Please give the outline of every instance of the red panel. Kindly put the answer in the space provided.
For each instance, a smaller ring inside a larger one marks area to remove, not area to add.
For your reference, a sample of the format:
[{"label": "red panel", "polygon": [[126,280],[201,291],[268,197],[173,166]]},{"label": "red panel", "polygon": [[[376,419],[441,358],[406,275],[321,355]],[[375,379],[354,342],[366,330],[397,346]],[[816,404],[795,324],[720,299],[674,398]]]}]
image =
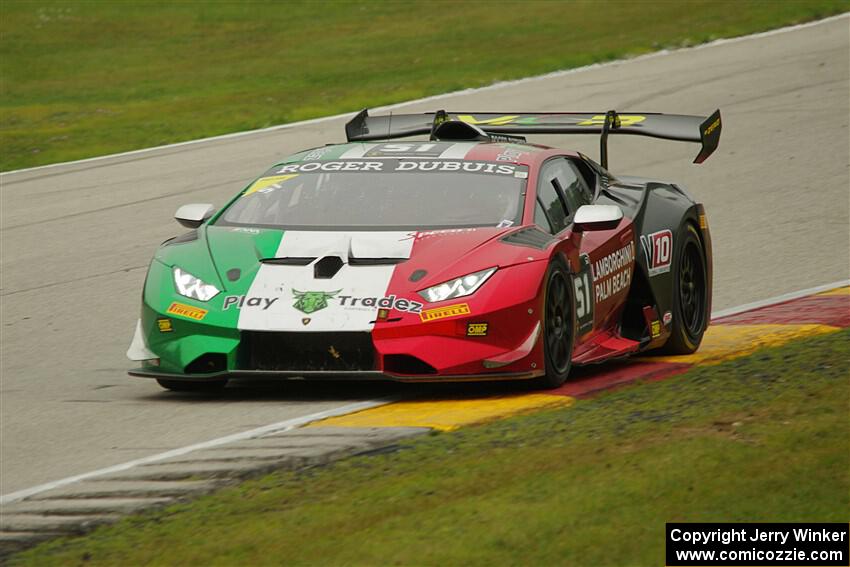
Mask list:
[{"label": "red panel", "polygon": [[832,295],[830,296],[810,296],[722,318],[711,322],[715,324],[822,324],[840,327],[850,327],[850,295]]},{"label": "red panel", "polygon": [[[542,309],[541,282],[548,264],[543,261],[527,261],[500,269],[473,295],[435,303],[424,302],[423,312],[451,305],[464,305],[469,313],[423,322],[419,314],[391,311],[387,320],[376,322],[372,334],[376,349],[381,355],[408,354],[416,357],[436,368],[439,374],[470,374],[492,372],[483,366],[482,361],[512,352],[520,346],[540,320]],[[410,260],[396,266],[389,284],[387,294],[403,298],[415,298],[422,301],[417,292],[426,287],[482,268],[498,265],[501,258],[517,255],[520,259],[535,255],[546,257],[544,252],[534,249],[504,244],[491,240],[506,231],[493,228],[416,233]],[[542,350],[539,345],[521,361],[499,368],[499,372],[531,371],[544,369]],[[487,333],[482,336],[467,336],[468,323],[487,323]],[[420,270],[428,271],[427,276],[411,281],[414,273]]]},{"label": "red panel", "polygon": [[632,340],[620,337],[611,331],[605,331],[594,336],[587,342],[582,344],[573,354],[573,361],[580,364],[586,364],[599,362],[610,358],[614,358],[635,352],[639,349],[640,343]]},{"label": "red panel", "polygon": [[603,366],[582,367],[573,369],[567,383],[557,389],[545,392],[548,394],[561,395],[583,398],[601,391],[628,384],[637,380],[656,381],[668,378],[682,373],[691,368],[691,364],[658,362],[627,362],[623,363],[608,363]]},{"label": "red panel", "polygon": [[536,145],[519,146],[514,144],[498,143],[477,144],[467,154],[464,159],[470,160],[494,161],[524,164],[533,167],[539,166],[545,159],[553,155],[562,155],[577,156],[576,152],[569,152]]},{"label": "red panel", "polygon": [[[601,231],[588,231],[582,234],[581,253],[589,256],[593,286],[594,314],[594,332],[607,332],[616,333],[616,327],[625,304],[632,281],[637,250],[634,244],[634,232],[632,220],[625,217],[616,229]],[[604,262],[607,257],[614,255],[619,251],[625,252],[631,258],[623,266],[614,267]],[[582,355],[584,350],[578,347],[577,351]]]}]

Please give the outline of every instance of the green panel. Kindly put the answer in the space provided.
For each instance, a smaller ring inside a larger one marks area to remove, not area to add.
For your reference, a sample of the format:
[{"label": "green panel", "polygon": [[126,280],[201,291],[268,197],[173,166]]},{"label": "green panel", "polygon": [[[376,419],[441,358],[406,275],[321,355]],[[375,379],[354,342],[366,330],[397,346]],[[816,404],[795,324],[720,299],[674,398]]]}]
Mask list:
[{"label": "green panel", "polygon": [[[164,312],[169,303],[167,300],[165,309],[155,309],[145,303],[142,308],[142,327],[148,346],[160,359],[160,370],[167,372],[182,372],[187,365],[204,353],[222,353],[228,355],[228,369],[235,368],[236,350],[240,341],[240,332],[235,328],[238,317],[238,311],[221,313],[213,310],[209,311],[202,321],[196,321]],[[230,327],[213,324],[214,320],[221,324],[225,318],[233,322]],[[182,303],[197,305],[201,302],[178,300]],[[160,322],[164,322],[164,328],[169,329],[164,331],[160,329]]]},{"label": "green panel", "polygon": [[[199,240],[162,246],[150,266],[143,293],[142,326],[148,346],[160,359],[160,370],[167,372],[182,372],[189,363],[205,353],[222,353],[228,356],[228,368],[234,368],[240,336],[238,329],[239,310],[234,308],[224,310],[225,296],[246,294],[260,266],[258,259],[275,256],[284,231],[264,229],[221,227],[212,226],[199,229]],[[175,265],[219,288],[221,292],[209,301],[203,302],[179,295],[174,285],[172,270]],[[207,238],[215,261],[211,260],[207,245]]]},{"label": "green panel", "polygon": [[214,285],[220,289],[223,289],[222,283],[217,274],[211,261],[204,236],[205,228],[201,227],[198,231],[198,239],[192,241],[173,244],[163,244],[155,253],[154,260],[171,267],[176,266],[186,271],[210,284]]},{"label": "green panel", "polygon": [[[274,257],[280,244],[283,234],[282,230],[242,227],[209,226],[206,231],[209,247],[216,267],[223,283],[223,289],[230,295],[246,294],[254,278],[261,265],[259,259]],[[239,270],[239,278],[232,282],[227,275],[230,270]]]},{"label": "green panel", "polygon": [[296,162],[313,160],[324,161],[338,159],[341,155],[355,147],[364,145],[360,143],[347,143],[349,144],[330,145],[303,151],[288,157],[277,165]]},{"label": "green panel", "polygon": [[[236,328],[238,320],[238,310],[223,310],[224,297],[229,293],[223,291],[208,301],[204,302],[186,297],[177,293],[173,281],[172,268],[154,260],[150,266],[143,296],[144,305],[163,316],[186,322],[201,323],[205,326],[213,326],[231,328]],[[176,303],[189,308],[199,309],[207,312],[194,317],[168,313],[169,307]]]}]

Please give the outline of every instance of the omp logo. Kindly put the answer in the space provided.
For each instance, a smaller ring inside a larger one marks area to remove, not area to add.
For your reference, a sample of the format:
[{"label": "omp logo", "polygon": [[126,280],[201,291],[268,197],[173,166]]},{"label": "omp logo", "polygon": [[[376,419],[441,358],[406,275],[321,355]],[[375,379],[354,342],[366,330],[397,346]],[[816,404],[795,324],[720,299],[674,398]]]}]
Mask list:
[{"label": "omp logo", "polygon": [[173,302],[169,307],[166,312],[170,314],[176,315],[199,321],[205,318],[208,311],[204,309],[191,306],[177,302]]},{"label": "omp logo", "polygon": [[420,313],[420,318],[422,322],[427,322],[447,318],[470,314],[471,312],[467,303],[448,306],[425,310]]},{"label": "omp logo", "polygon": [[[644,121],[647,117],[639,115],[622,115],[618,114],[617,117],[620,123],[620,127],[626,127],[634,125]],[[578,123],[577,126],[585,126],[604,125],[605,123],[606,115],[596,115],[591,118]]]},{"label": "omp logo", "polygon": [[471,336],[475,337],[480,336],[487,336],[488,332],[488,323],[484,322],[485,323],[468,323],[467,328],[467,336]]},{"label": "omp logo", "polygon": [[721,120],[719,117],[716,120],[705,129],[704,134],[706,136],[710,135],[716,128],[720,126]]}]

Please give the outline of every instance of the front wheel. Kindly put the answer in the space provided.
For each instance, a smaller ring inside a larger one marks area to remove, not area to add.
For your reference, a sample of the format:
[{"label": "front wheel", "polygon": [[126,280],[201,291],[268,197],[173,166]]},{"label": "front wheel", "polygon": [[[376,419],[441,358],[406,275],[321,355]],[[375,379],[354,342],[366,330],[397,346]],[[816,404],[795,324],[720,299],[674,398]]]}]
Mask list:
[{"label": "front wheel", "polygon": [[708,297],[706,261],[703,247],[696,230],[692,225],[688,224],[685,229],[683,242],[674,264],[673,321],[670,337],[662,350],[670,354],[691,354],[698,349],[708,324],[709,317],[707,311]]},{"label": "front wheel", "polygon": [[542,319],[545,363],[545,375],[536,379],[535,385],[540,388],[555,388],[561,386],[566,380],[570,370],[575,334],[575,314],[573,289],[570,276],[562,260],[556,259],[550,263],[546,277],[545,300],[544,314]]},{"label": "front wheel", "polygon": [[158,384],[164,388],[173,391],[187,392],[210,393],[216,392],[222,390],[227,384],[227,379],[218,379],[206,381],[189,381],[162,379],[157,379]]}]

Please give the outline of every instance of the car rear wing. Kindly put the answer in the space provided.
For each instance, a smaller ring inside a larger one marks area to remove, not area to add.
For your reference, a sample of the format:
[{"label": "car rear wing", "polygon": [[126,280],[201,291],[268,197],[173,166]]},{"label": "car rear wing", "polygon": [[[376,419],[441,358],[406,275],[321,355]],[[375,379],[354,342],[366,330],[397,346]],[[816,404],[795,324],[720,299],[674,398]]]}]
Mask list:
[{"label": "car rear wing", "polygon": [[544,113],[486,113],[438,111],[420,114],[411,114],[370,116],[365,108],[346,124],[347,141],[383,140],[429,134],[432,140],[447,139],[478,139],[509,140],[523,134],[600,134],[601,162],[607,169],[607,135],[612,134],[627,134],[690,142],[702,144],[700,150],[693,163],[701,163],[711,155],[718,146],[721,130],[721,119],[719,109],[707,117],[653,113],[622,113],[612,110],[606,113],[570,112]]}]

